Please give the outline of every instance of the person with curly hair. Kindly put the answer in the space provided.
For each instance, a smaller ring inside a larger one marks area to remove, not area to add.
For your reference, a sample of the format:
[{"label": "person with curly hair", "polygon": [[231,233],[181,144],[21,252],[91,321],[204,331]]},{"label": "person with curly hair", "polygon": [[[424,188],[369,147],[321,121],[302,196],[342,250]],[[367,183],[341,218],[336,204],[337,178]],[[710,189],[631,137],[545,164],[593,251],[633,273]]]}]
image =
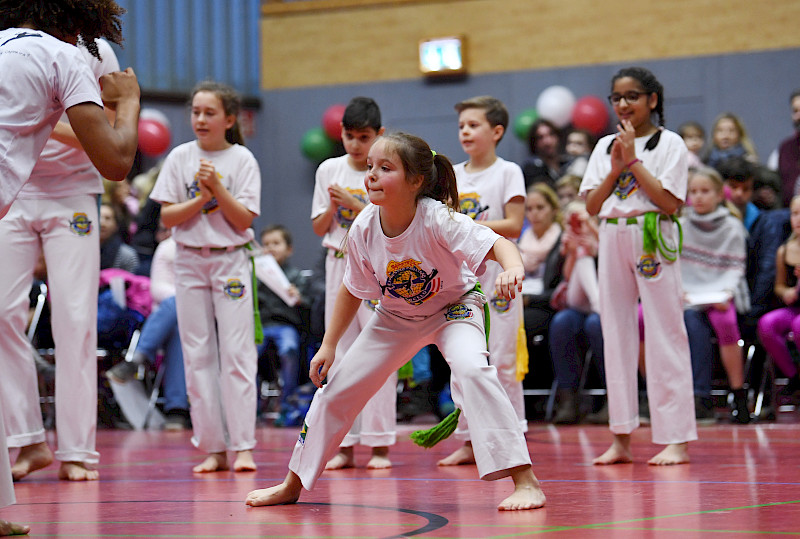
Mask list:
[{"label": "person with curly hair", "polygon": [[[125,10],[112,0],[41,0],[33,3],[23,0],[0,0],[0,71],[4,74],[0,83],[0,219],[4,215],[28,178],[43,148],[62,114],[66,111],[74,135],[94,165],[104,177],[118,181],[124,179],[132,166],[137,146],[137,132],[140,90],[135,75],[131,69],[106,75],[101,78],[102,96],[98,93],[96,79],[76,46],[79,41],[99,60],[96,38],[104,38],[121,44],[121,16]],[[110,125],[103,110],[103,104],[117,113],[114,125]],[[69,134],[56,133],[56,137],[71,138]]]}]

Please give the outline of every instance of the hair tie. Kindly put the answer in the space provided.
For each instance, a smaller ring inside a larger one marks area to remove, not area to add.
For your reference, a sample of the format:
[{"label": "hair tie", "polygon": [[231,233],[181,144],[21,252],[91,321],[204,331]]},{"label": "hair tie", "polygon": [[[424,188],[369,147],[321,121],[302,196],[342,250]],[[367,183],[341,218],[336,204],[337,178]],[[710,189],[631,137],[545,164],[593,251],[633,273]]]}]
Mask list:
[{"label": "hair tie", "polygon": [[432,150],[431,151],[432,155],[435,159],[436,154],[437,155],[436,151]]}]

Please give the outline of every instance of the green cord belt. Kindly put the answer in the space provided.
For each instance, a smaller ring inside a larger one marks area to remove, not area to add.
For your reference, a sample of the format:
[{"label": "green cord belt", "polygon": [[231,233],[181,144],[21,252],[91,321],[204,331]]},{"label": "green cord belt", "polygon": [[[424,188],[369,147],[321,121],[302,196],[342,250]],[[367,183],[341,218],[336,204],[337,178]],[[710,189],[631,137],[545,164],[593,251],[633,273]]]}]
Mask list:
[{"label": "green cord belt", "polygon": [[[657,250],[665,260],[672,262],[676,260],[682,249],[683,237],[682,226],[675,216],[671,215],[668,216],[658,212],[647,212],[644,214],[643,237],[643,248],[644,252],[652,254]],[[677,225],[679,235],[678,246],[674,249],[667,245],[660,231],[660,220],[667,217]],[[623,218],[622,223],[629,225],[638,224],[638,217]],[[620,224],[620,218],[609,218],[605,221],[610,224]]]}]

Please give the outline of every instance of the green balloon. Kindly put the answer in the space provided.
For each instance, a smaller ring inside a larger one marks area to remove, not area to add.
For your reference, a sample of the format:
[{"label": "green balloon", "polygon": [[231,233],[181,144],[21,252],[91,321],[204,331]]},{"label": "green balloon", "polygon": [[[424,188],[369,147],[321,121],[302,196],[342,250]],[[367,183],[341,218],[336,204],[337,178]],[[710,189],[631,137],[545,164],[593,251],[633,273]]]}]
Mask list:
[{"label": "green balloon", "polygon": [[521,112],[514,120],[513,129],[516,137],[526,143],[528,140],[530,129],[533,124],[538,118],[538,114],[535,108],[530,108]]},{"label": "green balloon", "polygon": [[306,157],[316,162],[320,162],[334,155],[336,148],[335,142],[330,139],[322,127],[315,127],[308,130],[303,136],[301,142],[301,151]]}]

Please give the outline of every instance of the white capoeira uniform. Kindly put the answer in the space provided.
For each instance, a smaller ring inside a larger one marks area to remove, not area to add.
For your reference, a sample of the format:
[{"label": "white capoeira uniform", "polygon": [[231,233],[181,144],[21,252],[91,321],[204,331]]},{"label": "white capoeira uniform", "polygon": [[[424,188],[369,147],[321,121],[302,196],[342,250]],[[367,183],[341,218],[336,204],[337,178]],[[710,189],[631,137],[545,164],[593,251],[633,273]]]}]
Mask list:
[{"label": "white capoeira uniform", "polygon": [[[510,301],[500,297],[495,292],[495,280],[503,269],[496,261],[488,261],[484,272],[478,276],[481,287],[489,299],[490,327],[488,348],[490,363],[497,368],[498,377],[513,406],[524,433],[528,428],[526,417],[522,381],[517,379],[518,332],[523,319],[521,296]],[[505,205],[513,199],[521,197],[523,203],[526,197],[524,178],[521,168],[516,164],[498,157],[492,165],[483,171],[472,173],[466,171],[466,161],[454,166],[457,180],[461,213],[468,215],[478,222],[505,219]],[[459,425],[455,434],[458,439],[470,440],[466,414],[459,417]]]},{"label": "white capoeira uniform", "polygon": [[[97,303],[99,276],[98,197],[103,191],[102,177],[83,151],[52,140],[48,140],[26,184],[22,187],[8,213],[0,222],[0,289],[0,373],[0,393],[5,404],[5,430],[9,447],[25,447],[45,441],[36,368],[25,331],[33,270],[42,251],[47,267],[52,330],[56,348],[56,429],[58,445],[55,457],[63,462],[81,462],[87,465],[96,465],[100,458],[95,446],[97,415]],[[106,41],[97,40],[102,63],[81,46],[82,60],[91,70],[95,91],[99,94],[99,77],[120,69],[112,48]],[[64,113],[60,120],[69,123]]]},{"label": "white capoeira uniform", "polygon": [[[351,447],[359,443],[369,447],[384,447],[396,443],[396,416],[397,378],[396,374],[389,377],[384,385],[365,406],[354,422],[351,430],[342,442],[341,447]],[[325,324],[329,327],[337,296],[344,277],[346,265],[342,250],[346,235],[356,216],[355,211],[339,206],[329,228],[322,240],[322,244],[328,251],[325,264],[326,289],[325,294]],[[311,215],[312,220],[327,211],[331,203],[328,188],[333,185],[339,185],[364,202],[369,202],[364,183],[366,172],[353,169],[348,162],[348,155],[325,160],[317,169]],[[359,308],[355,318],[340,339],[335,352],[337,359],[343,357],[374,313],[375,305],[366,300]]]},{"label": "white capoeira uniform", "polygon": [[[15,503],[15,496],[12,476],[10,462],[8,458],[8,449],[5,436],[0,435],[0,508],[6,507]],[[4,432],[3,416],[2,409],[4,408],[0,399],[0,433]]]},{"label": "white capoeira uniform", "polygon": [[[255,447],[257,353],[254,338],[254,312],[251,261],[247,246],[253,238],[253,229],[239,231],[232,228],[217,205],[216,199],[211,199],[197,215],[172,229],[172,236],[178,245],[175,262],[176,304],[193,428],[192,444],[207,453],[250,450]],[[214,153],[203,151],[195,140],[174,148],[167,157],[151,195],[157,202],[178,203],[200,196],[196,178],[201,159],[211,160],[222,183],[234,198],[256,215],[260,212],[261,177],[257,162],[249,150],[239,144]]]},{"label": "white capoeira uniform", "polygon": [[512,406],[497,378],[495,366],[488,364],[483,309],[485,297],[473,290],[485,258],[500,237],[488,228],[477,225],[468,217],[450,211],[444,204],[425,197],[417,205],[416,215],[406,231],[392,239],[382,234],[378,207],[369,204],[358,216],[350,230],[347,247],[347,268],[343,283],[353,295],[360,298],[381,297],[376,313],[367,324],[333,373],[324,387],[316,392],[289,465],[306,489],[311,489],[347,432],[360,409],[391,375],[425,345],[436,344],[452,369],[452,381],[461,397],[456,404],[470,417],[472,440],[479,474],[482,479],[493,480],[508,476],[513,468],[531,464],[526,443]]},{"label": "white capoeira uniform", "polygon": [[[632,173],[626,169],[617,181],[616,189],[604,202],[599,213],[601,221],[599,237],[598,269],[600,312],[603,329],[610,425],[614,434],[629,434],[639,425],[637,376],[639,351],[637,301],[641,299],[645,328],[646,379],[654,443],[663,444],[683,443],[697,439],[690,356],[683,316],[682,286],[679,259],[671,263],[657,248],[655,254],[643,251],[643,225],[646,212],[661,212],[645,193]],[[658,145],[652,150],[644,150],[648,137],[635,138],[636,153],[645,168],[675,197],[684,201],[687,189],[687,149],[682,139],[672,131],[663,130]],[[598,142],[590,158],[580,190],[582,196],[597,187],[610,172],[611,164],[607,149],[615,135],[608,135]],[[678,245],[678,227],[664,215],[658,227],[665,243],[672,250]]]}]

